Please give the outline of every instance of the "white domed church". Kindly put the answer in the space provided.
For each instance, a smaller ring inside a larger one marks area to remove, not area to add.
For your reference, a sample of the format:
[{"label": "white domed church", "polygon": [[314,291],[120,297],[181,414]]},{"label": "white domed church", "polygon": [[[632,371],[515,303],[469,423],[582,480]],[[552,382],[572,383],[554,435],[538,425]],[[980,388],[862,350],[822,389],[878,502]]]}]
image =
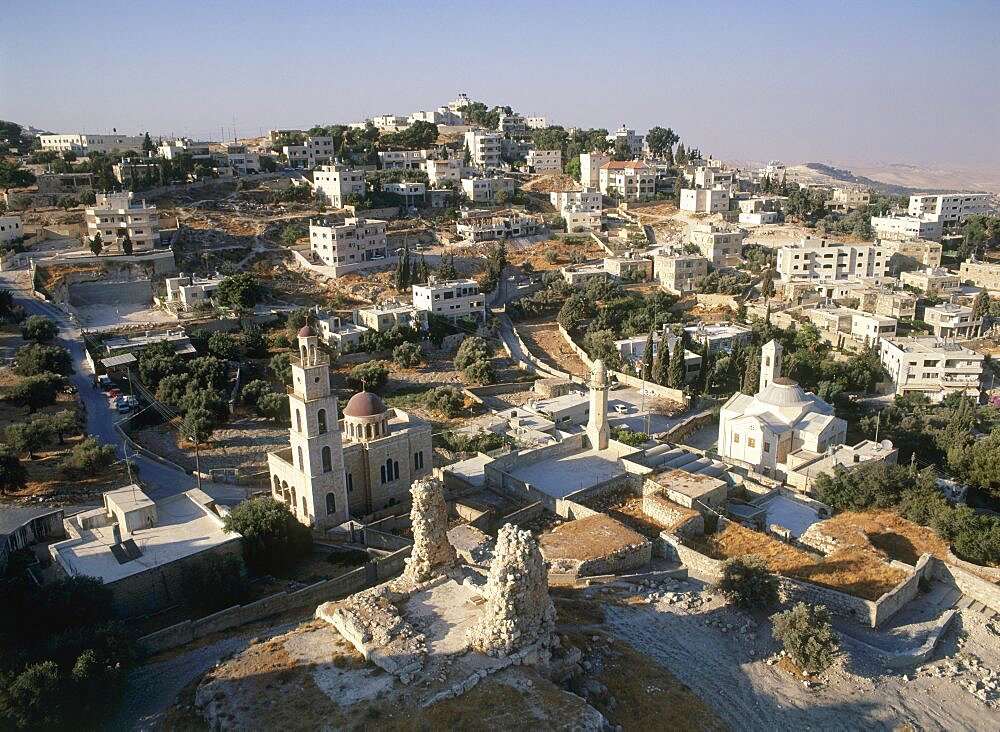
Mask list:
[{"label": "white domed church", "polygon": [[737,392],[721,408],[718,439],[718,450],[723,459],[777,479],[784,479],[786,458],[791,452],[804,451],[822,455],[831,447],[842,444],[846,441],[847,422],[835,416],[833,407],[816,395],[804,391],[795,381],[781,376],[782,346],[772,339],[762,347],[759,390],[753,397]]},{"label": "white domed church", "polygon": [[431,425],[397,409],[388,408],[376,394],[365,391],[356,394],[347,402],[342,419],[338,418],[336,396],[331,393],[329,378],[329,358],[319,350],[319,337],[308,324],[300,330],[297,338],[298,356],[292,359],[292,385],[289,395],[290,419],[290,448],[267,454],[272,496],[286,503],[301,522],[321,530],[338,525],[351,518],[358,518],[407,500],[412,480],[431,474],[432,466]]}]

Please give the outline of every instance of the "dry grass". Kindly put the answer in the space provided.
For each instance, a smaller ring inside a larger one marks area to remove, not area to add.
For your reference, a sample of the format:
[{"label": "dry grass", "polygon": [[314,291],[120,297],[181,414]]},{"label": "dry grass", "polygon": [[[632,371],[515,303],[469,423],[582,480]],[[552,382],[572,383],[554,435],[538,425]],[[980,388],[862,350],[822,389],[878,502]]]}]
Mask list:
[{"label": "dry grass", "polygon": [[572,521],[561,525],[540,537],[540,547],[547,560],[557,559],[586,560],[602,557],[634,545],[645,543],[646,539],[643,535],[632,530],[615,520],[603,514],[596,515]]},{"label": "dry grass", "polygon": [[903,572],[888,565],[883,555],[872,548],[866,551],[855,547],[839,549],[825,558],[818,559],[804,551],[783,543],[765,534],[751,530],[729,522],[722,532],[704,537],[693,543],[714,558],[723,559],[753,554],[762,557],[771,571],[781,575],[805,580],[869,600],[875,600],[899,583],[906,576]]},{"label": "dry grass", "polygon": [[822,523],[823,532],[839,541],[844,545],[866,550],[871,547],[896,560],[914,565],[922,554],[927,553],[942,560],[947,558],[948,544],[930,528],[921,526],[907,520],[890,509],[860,512],[844,512]]},{"label": "dry grass", "polygon": [[[576,236],[586,236],[586,241],[582,243],[570,243],[557,239],[553,239],[539,243],[531,248],[520,249],[509,252],[508,257],[511,264],[517,266],[529,263],[534,271],[542,271],[558,269],[571,263],[572,252],[582,252],[585,258],[592,259],[605,256],[604,252],[590,237],[583,234],[577,234]],[[553,261],[547,261],[546,256],[550,251],[555,254]]]},{"label": "dry grass", "polygon": [[517,326],[517,331],[531,352],[538,357],[556,366],[561,370],[584,378],[590,373],[586,365],[572,349],[558,330],[557,324],[549,323],[531,324],[522,323]]}]

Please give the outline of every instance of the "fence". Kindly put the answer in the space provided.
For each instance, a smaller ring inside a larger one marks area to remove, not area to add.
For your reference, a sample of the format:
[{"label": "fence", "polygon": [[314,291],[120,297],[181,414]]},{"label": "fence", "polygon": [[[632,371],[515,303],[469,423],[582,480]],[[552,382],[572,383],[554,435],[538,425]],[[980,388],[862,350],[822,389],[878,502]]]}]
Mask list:
[{"label": "fence", "polygon": [[227,630],[292,609],[314,605],[350,594],[370,585],[390,579],[403,569],[405,560],[411,551],[408,546],[384,557],[335,578],[318,582],[293,592],[283,591],[251,603],[231,607],[194,621],[188,620],[168,627],[142,637],[138,641],[139,646],[146,654],[153,654],[183,645],[216,632]]}]

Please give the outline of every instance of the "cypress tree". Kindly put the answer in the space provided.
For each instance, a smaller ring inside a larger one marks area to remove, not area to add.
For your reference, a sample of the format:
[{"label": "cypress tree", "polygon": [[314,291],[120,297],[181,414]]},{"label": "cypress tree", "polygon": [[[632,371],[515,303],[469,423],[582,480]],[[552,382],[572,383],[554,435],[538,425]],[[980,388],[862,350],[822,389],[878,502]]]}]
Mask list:
[{"label": "cypress tree", "polygon": [[741,392],[748,395],[754,395],[758,387],[760,376],[760,350],[753,348],[750,350],[746,368],[744,372],[741,388]]},{"label": "cypress tree", "polygon": [[653,356],[654,338],[654,330],[652,327],[646,340],[642,371],[644,380],[651,380],[652,376],[654,354]]},{"label": "cypress tree", "polygon": [[673,354],[670,354],[667,378],[667,386],[677,389],[682,389],[684,385],[686,371],[684,358],[685,352],[683,336],[678,336],[675,342]]}]

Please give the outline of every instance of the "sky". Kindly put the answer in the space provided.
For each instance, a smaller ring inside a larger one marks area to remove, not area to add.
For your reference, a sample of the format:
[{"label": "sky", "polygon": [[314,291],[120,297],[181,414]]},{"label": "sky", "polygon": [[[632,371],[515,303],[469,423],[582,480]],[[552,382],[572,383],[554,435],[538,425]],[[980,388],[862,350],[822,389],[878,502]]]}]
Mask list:
[{"label": "sky", "polygon": [[14,2],[3,11],[4,32],[0,47],[0,117],[57,132],[144,132],[216,140],[262,134],[273,128],[298,128],[436,108],[463,92],[484,103],[506,105],[564,126],[648,129],[655,125],[674,128],[684,142],[716,157],[743,161],[826,162],[836,164],[894,162],[972,170],[1000,170],[1000,0],[753,1],[677,2],[454,1],[390,2],[189,1],[75,2]]}]

